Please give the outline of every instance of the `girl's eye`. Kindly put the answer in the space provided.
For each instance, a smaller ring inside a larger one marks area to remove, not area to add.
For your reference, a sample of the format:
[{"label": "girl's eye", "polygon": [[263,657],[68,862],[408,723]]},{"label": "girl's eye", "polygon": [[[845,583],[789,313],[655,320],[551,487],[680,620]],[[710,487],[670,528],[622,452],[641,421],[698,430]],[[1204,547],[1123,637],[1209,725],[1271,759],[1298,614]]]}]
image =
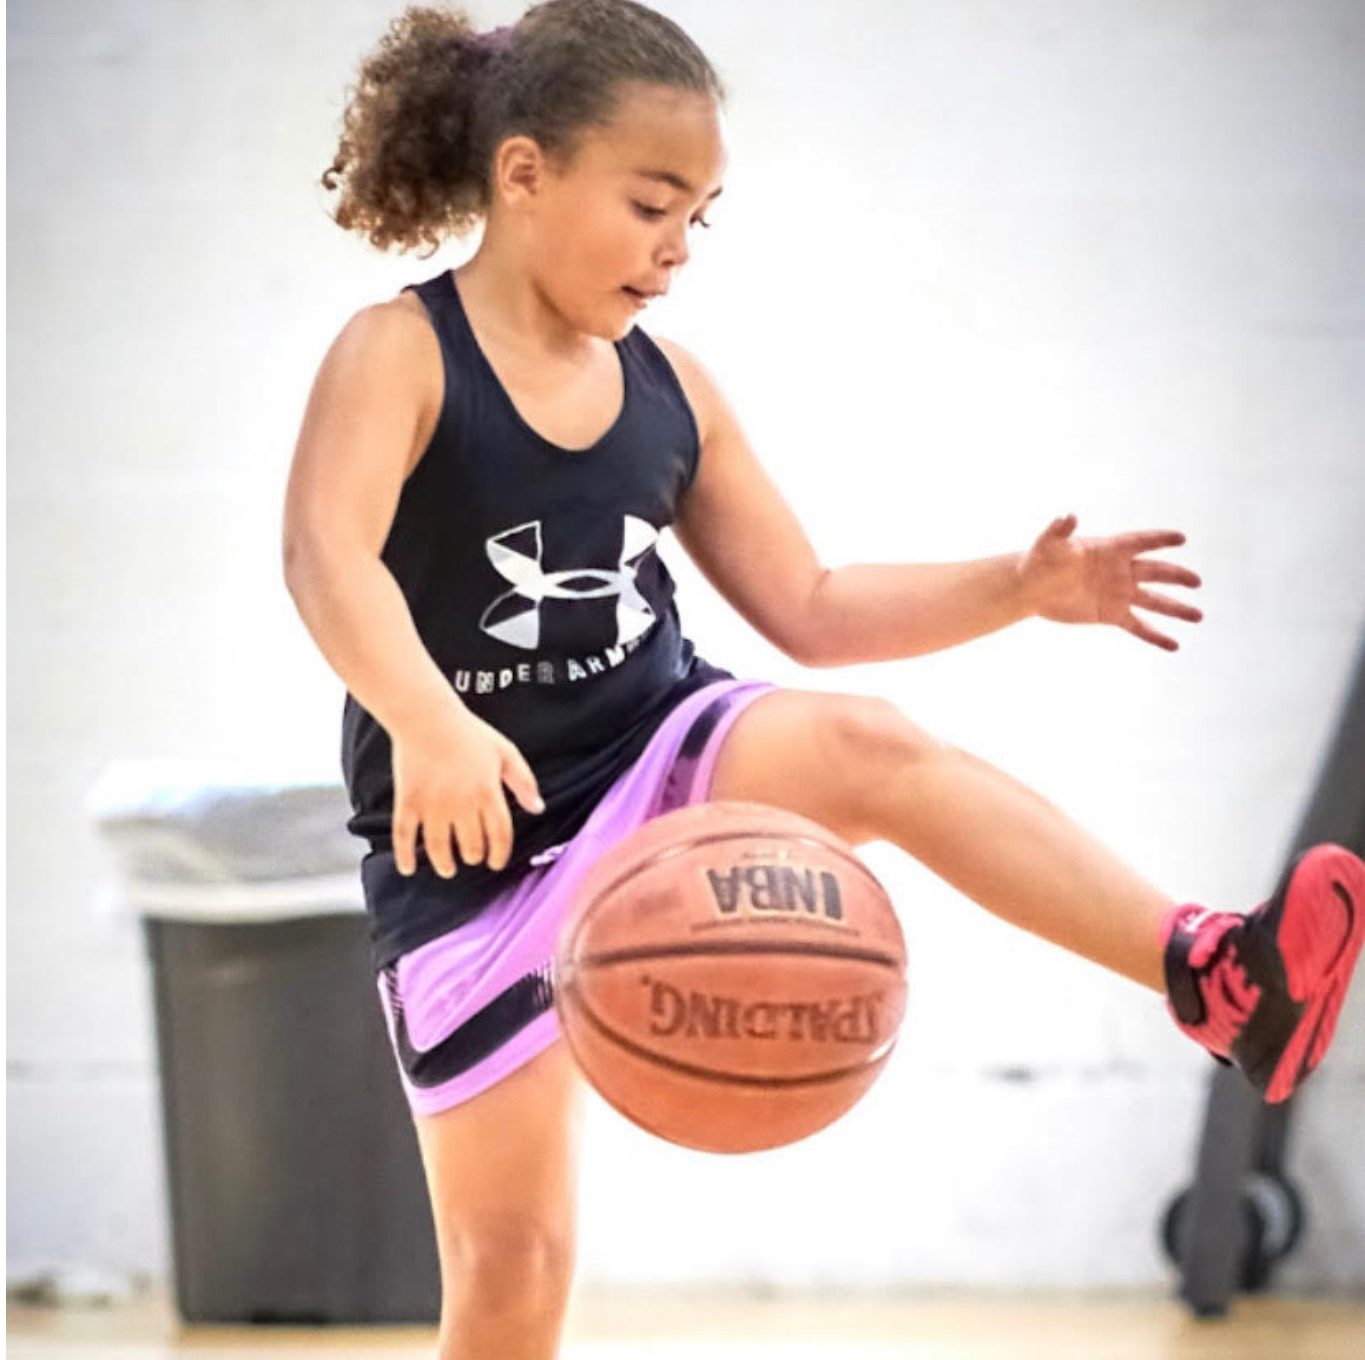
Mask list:
[{"label": "girl's eye", "polygon": [[[649,220],[654,220],[665,215],[668,209],[658,208],[637,202],[632,203],[641,216]],[[693,223],[709,229],[714,225],[701,218],[696,218]]]}]

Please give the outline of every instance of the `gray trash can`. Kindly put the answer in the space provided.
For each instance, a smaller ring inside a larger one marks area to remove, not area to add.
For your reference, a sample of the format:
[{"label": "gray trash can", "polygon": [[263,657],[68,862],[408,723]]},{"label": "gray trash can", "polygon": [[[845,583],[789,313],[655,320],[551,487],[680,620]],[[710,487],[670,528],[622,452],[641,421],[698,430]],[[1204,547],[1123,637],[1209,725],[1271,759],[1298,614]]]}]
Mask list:
[{"label": "gray trash can", "polygon": [[440,1289],[435,1234],[416,1138],[387,1037],[372,974],[358,868],[362,846],[344,828],[351,809],[339,783],[154,762],[115,761],[106,767],[87,796],[87,810],[117,865],[116,882],[105,888],[105,908],[139,916],[153,981],[177,1309],[185,1322],[348,1324],[438,1322]]}]

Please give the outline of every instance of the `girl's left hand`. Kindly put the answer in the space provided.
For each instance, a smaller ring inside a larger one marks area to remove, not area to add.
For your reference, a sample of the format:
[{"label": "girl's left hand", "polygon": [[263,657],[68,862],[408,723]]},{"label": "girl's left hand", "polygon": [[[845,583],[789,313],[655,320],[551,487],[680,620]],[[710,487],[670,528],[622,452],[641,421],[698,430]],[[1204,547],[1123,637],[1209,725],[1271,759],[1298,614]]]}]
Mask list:
[{"label": "girl's left hand", "polygon": [[1018,569],[1023,596],[1034,614],[1055,621],[1073,623],[1113,623],[1142,640],[1171,651],[1178,650],[1177,642],[1151,629],[1131,612],[1134,605],[1193,622],[1202,620],[1202,611],[1145,588],[1142,583],[1154,581],[1198,587],[1202,582],[1195,572],[1170,563],[1138,559],[1139,554],[1153,549],[1184,544],[1185,535],[1177,531],[1144,531],[1097,539],[1071,538],[1078,519],[1073,513],[1052,522],[1020,560]]}]

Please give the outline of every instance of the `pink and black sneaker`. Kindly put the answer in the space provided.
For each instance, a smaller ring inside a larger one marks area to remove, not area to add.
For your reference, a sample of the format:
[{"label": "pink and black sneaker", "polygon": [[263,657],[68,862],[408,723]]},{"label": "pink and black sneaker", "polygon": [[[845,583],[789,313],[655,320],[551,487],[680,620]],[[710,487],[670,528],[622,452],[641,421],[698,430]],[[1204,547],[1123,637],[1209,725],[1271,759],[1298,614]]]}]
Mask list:
[{"label": "pink and black sneaker", "polygon": [[1365,938],[1365,862],[1341,846],[1325,842],[1302,851],[1287,868],[1272,898],[1247,914],[1212,911],[1193,904],[1172,908],[1160,928],[1169,1008],[1179,1028],[1202,1044],[1221,1064],[1238,1066],[1269,1103],[1283,1102],[1318,1065],[1327,1050]]}]

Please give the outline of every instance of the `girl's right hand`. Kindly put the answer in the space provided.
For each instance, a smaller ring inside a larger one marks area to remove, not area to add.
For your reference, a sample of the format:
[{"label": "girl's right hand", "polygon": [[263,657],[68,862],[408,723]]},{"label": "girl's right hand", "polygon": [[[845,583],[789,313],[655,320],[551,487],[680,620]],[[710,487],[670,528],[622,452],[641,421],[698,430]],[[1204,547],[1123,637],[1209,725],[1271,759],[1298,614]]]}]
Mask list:
[{"label": "girl's right hand", "polygon": [[394,786],[393,851],[399,872],[409,876],[416,870],[416,835],[420,826],[426,852],[438,874],[449,879],[458,871],[452,849],[452,829],[465,864],[482,862],[487,852],[489,867],[497,871],[506,866],[512,847],[512,823],[503,788],[504,781],[528,812],[544,812],[535,777],[517,746],[462,704],[450,703],[426,715],[422,723],[392,734]]}]

